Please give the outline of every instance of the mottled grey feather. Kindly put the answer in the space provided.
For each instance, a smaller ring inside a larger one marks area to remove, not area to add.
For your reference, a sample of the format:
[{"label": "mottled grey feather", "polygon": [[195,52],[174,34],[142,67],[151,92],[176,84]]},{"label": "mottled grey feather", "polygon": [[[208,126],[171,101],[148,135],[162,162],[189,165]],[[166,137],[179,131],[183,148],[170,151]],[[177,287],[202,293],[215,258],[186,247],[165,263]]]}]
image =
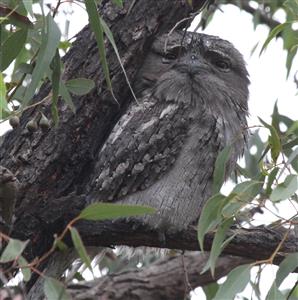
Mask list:
[{"label": "mottled grey feather", "polygon": [[[197,219],[203,205],[211,194],[212,176],[217,155],[226,145],[232,145],[232,154],[227,167],[227,174],[232,171],[238,158],[244,150],[248,91],[248,76],[242,56],[230,43],[216,37],[194,33],[184,34],[175,32],[169,37],[163,35],[155,41],[139,73],[135,88],[139,97],[139,103],[132,103],[112,131],[99,153],[96,168],[98,175],[92,185],[92,200],[149,205],[158,209],[158,214],[143,218],[145,223],[167,229],[179,230]],[[167,48],[164,53],[165,44]]]}]

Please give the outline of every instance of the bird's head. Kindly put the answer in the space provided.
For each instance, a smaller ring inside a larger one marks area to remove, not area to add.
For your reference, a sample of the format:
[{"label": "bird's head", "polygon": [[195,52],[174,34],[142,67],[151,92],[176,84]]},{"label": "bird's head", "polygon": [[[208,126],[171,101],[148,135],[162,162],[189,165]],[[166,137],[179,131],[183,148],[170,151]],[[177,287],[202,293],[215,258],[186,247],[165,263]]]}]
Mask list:
[{"label": "bird's head", "polygon": [[223,96],[227,93],[226,102],[229,97],[245,110],[247,110],[248,87],[249,83],[248,74],[243,58],[239,51],[229,42],[214,36],[199,33],[187,32],[174,32],[169,35],[165,34],[157,38],[153,44],[152,48],[146,59],[140,72],[143,88],[153,87],[158,92],[166,91],[167,95],[171,94],[176,95],[182,90],[197,94],[206,99],[217,98],[216,94]]}]

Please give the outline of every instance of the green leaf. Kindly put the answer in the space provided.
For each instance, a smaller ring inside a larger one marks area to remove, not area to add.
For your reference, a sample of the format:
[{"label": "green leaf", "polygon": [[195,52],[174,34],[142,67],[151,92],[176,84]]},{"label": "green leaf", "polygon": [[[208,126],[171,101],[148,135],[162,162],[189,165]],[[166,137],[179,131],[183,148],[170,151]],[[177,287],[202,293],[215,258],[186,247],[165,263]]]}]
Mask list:
[{"label": "green leaf", "polygon": [[67,291],[66,290],[65,286],[62,283],[55,279],[54,278],[46,277],[45,279],[44,288],[44,292],[47,299],[49,300],[53,299],[58,300],[70,300],[71,298]]},{"label": "green leaf", "polygon": [[65,85],[69,92],[70,92],[76,95],[83,95],[89,93],[95,86],[94,81],[89,79],[83,78],[75,78],[77,79],[72,79],[67,81],[65,84]]},{"label": "green leaf", "polygon": [[10,239],[8,244],[5,248],[1,256],[0,261],[2,263],[13,261],[18,258],[26,247],[29,241],[23,241],[25,242],[15,239]]},{"label": "green leaf", "polygon": [[60,81],[60,88],[59,92],[62,97],[67,104],[69,106],[73,113],[75,113],[75,107],[72,100],[71,95],[70,96],[69,92],[66,87],[64,82],[62,81]]},{"label": "green leaf", "polygon": [[279,170],[278,166],[277,168],[276,166],[270,173],[268,177],[268,181],[266,187],[265,194],[269,196],[271,194],[272,190],[272,185],[274,181],[276,178],[277,174]]},{"label": "green leaf", "polygon": [[49,13],[46,18],[46,27],[43,33],[41,46],[38,53],[36,61],[36,65],[32,73],[32,79],[30,83],[25,92],[23,102],[23,106],[26,106],[33,96],[41,80],[46,73],[47,69],[49,66],[56,52],[56,50],[59,44],[61,34],[59,29],[57,25]]},{"label": "green leaf", "polygon": [[287,27],[291,25],[292,22],[285,22],[285,23],[277,25],[277,26],[273,28],[270,32],[261,49],[260,54],[261,55],[262,53],[268,45],[273,38],[275,37],[283,30]]},{"label": "green leaf", "polygon": [[226,169],[226,165],[229,159],[231,152],[231,146],[227,146],[220,152],[217,158],[215,163],[215,167],[213,177],[213,185],[212,190],[214,195],[215,194],[219,192],[221,187],[224,182],[226,175],[225,177]]},{"label": "green leaf", "polygon": [[286,296],[281,293],[278,289],[275,281],[274,281],[266,297],[266,300],[286,300],[287,298]]},{"label": "green leaf", "polygon": [[103,29],[113,48],[116,55],[119,63],[124,75],[129,88],[135,101],[138,103],[138,101],[133,90],[129,81],[128,77],[121,60],[119,52],[117,47],[112,33],[105,21],[100,17],[99,17]]},{"label": "green leaf", "polygon": [[123,6],[123,0],[112,0],[113,3],[118,6],[122,8]]},{"label": "green leaf", "polygon": [[222,210],[222,214],[225,218],[229,218],[233,216],[236,213],[244,206],[254,199],[259,193],[263,185],[263,182],[251,180],[237,184],[227,198],[226,204],[223,208]]},{"label": "green leaf", "polygon": [[33,8],[32,10],[33,1],[31,0],[23,0],[23,4],[28,13],[32,16],[30,17],[34,17]]},{"label": "green leaf", "polygon": [[31,279],[31,271],[29,267],[27,267],[28,265],[28,263],[26,259],[22,256],[21,255],[18,259],[18,264],[21,269],[22,275],[23,275],[23,279],[26,283],[27,282]]},{"label": "green leaf", "polygon": [[0,71],[0,119],[4,118],[3,117],[3,114],[6,109],[7,111],[7,106],[6,95],[7,91],[6,88],[6,84],[5,84],[3,75]]},{"label": "green leaf", "polygon": [[102,66],[108,88],[112,94],[114,98],[115,99],[113,92],[110,76],[109,71],[109,69],[106,57],[106,52],[104,43],[103,30],[97,10],[96,4],[95,4],[94,0],[86,0],[85,3],[86,9],[88,14],[90,26],[93,31],[94,32],[97,43],[98,49],[99,50],[100,62]]},{"label": "green leaf", "polygon": [[250,272],[251,266],[247,264],[238,267],[231,271],[228,275],[226,280],[220,287],[214,299],[212,300],[234,299],[236,294],[241,292],[245,287],[249,281],[250,279]]},{"label": "green leaf", "polygon": [[72,227],[70,228],[71,236],[72,240],[76,250],[77,250],[79,256],[91,272],[93,273],[92,267],[91,264],[91,260],[88,254],[81,238],[76,228]]},{"label": "green leaf", "polygon": [[219,288],[219,284],[215,282],[216,283],[207,284],[209,285],[202,286],[202,288],[205,294],[206,298],[206,300],[212,300],[217,292]]},{"label": "green leaf", "polygon": [[[216,231],[216,233],[213,240],[209,258],[202,272],[203,273],[209,269],[210,268],[212,276],[214,277],[216,262],[219,256],[223,250],[224,249],[223,245],[226,234],[230,227],[233,223],[233,218],[229,218],[229,219],[223,221],[218,227]],[[225,246],[227,245],[225,242]]]},{"label": "green leaf", "polygon": [[283,183],[278,184],[277,186],[272,192],[270,196],[270,200],[274,202],[284,200],[290,197],[297,191],[298,187],[298,179],[297,175],[288,175]]},{"label": "green leaf", "polygon": [[59,49],[61,49],[65,52],[71,47],[72,43],[68,41],[60,41],[59,45]]},{"label": "green leaf", "polygon": [[121,217],[138,216],[138,215],[151,214],[155,213],[156,210],[153,207],[134,205],[126,205],[106,203],[95,203],[88,206],[80,213],[79,218],[89,220],[99,220],[112,219]]},{"label": "green leaf", "polygon": [[1,62],[0,71],[1,71],[5,70],[12,62],[15,59],[22,49],[24,47],[27,37],[28,30],[26,29],[21,29],[10,35],[10,37],[1,45],[1,49],[0,56],[1,54],[0,61]]},{"label": "green leaf", "polygon": [[287,276],[292,272],[298,267],[298,252],[294,253],[291,253],[286,256],[286,257],[279,266],[279,268],[276,275],[276,283],[277,287],[279,287]]},{"label": "green leaf", "polygon": [[290,14],[293,14],[296,18],[297,20],[298,18],[298,1],[296,0],[286,0],[283,4],[284,7],[292,13]]},{"label": "green leaf", "polygon": [[276,162],[279,155],[282,149],[281,144],[280,138],[278,134],[276,129],[271,125],[270,125],[265,122],[260,118],[259,119],[260,121],[264,126],[265,127],[270,130],[269,144],[271,149],[271,156],[274,162]]},{"label": "green leaf", "polygon": [[221,194],[217,194],[210,198],[209,198],[203,208],[199,219],[198,226],[197,235],[198,233],[198,239],[201,251],[203,251],[203,243],[205,234],[210,231],[214,229],[222,220],[221,213],[221,209],[226,200],[225,196]]},{"label": "green leaf", "polygon": [[60,84],[61,68],[61,64],[60,57],[58,49],[57,49],[54,57],[51,64],[52,74],[51,78],[52,86],[52,91],[53,89],[52,97],[51,110],[53,121],[54,119],[55,126],[58,126],[59,119],[58,108],[57,106],[59,94]]},{"label": "green leaf", "polygon": [[68,248],[68,246],[62,241],[58,239],[55,239],[54,243],[54,247],[57,247],[60,251],[65,252]]}]

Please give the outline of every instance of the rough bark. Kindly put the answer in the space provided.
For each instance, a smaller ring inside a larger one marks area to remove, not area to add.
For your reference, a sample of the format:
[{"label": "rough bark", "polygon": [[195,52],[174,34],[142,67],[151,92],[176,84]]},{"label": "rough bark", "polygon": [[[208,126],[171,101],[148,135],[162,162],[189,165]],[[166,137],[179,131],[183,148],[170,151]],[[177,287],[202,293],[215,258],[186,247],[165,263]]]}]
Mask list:
[{"label": "rough bark", "polygon": [[[6,167],[16,175],[20,182],[21,187],[17,204],[16,217],[12,236],[21,239],[30,239],[31,243],[27,251],[27,257],[31,259],[44,253],[52,243],[52,235],[62,230],[65,224],[69,221],[68,214],[73,208],[70,196],[69,203],[59,209],[64,217],[59,224],[51,221],[57,219],[52,210],[55,199],[71,194],[84,194],[88,186],[89,179],[92,178],[93,156],[101,146],[111,128],[130,100],[129,90],[111,46],[107,44],[107,55],[114,92],[119,104],[117,104],[105,87],[104,76],[99,63],[98,50],[93,35],[87,25],[78,35],[73,47],[64,58],[65,68],[64,79],[83,77],[94,79],[97,87],[90,93],[82,97],[73,97],[76,110],[76,114],[72,113],[64,103],[60,103],[60,119],[58,128],[52,128],[45,133],[40,131],[30,134],[25,130],[25,124],[41,110],[47,115],[50,116],[50,104],[46,101],[42,107],[38,106],[25,112],[21,119],[21,127],[7,134],[0,150],[0,164]],[[132,84],[138,70],[155,35],[169,30],[180,20],[189,14],[192,10],[185,1],[152,1],[141,0],[139,1],[126,1],[123,9],[118,8],[109,1],[103,1],[100,8],[101,13],[113,32],[124,67]],[[35,101],[41,100],[48,95],[50,88],[46,83],[41,89]],[[192,1],[198,9],[205,1]],[[47,220],[41,215],[47,210]],[[86,205],[82,202],[78,208],[80,209]],[[48,226],[55,223],[54,227]]]},{"label": "rough bark", "polygon": [[249,259],[232,256],[226,256],[219,259],[214,279],[209,271],[201,274],[208,256],[207,255],[191,253],[183,256],[171,257],[166,260],[163,259],[143,269],[137,269],[120,273],[121,274],[114,274],[92,281],[69,286],[68,290],[73,298],[77,300],[98,299],[107,299],[136,300],[140,299],[145,300],[153,299],[155,300],[164,299],[179,300],[184,298],[191,290],[199,286],[203,286],[214,281],[224,276],[235,267],[241,264],[250,263]]}]

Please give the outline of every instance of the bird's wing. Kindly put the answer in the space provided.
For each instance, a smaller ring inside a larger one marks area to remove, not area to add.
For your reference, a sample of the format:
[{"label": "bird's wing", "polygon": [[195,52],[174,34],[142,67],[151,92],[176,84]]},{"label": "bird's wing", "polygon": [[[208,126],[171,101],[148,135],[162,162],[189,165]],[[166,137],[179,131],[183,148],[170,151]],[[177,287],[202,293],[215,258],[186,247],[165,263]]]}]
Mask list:
[{"label": "bird's wing", "polygon": [[92,185],[92,191],[96,196],[96,201],[111,201],[149,187],[169,170],[174,163],[185,140],[190,121],[185,103],[181,101],[163,100],[150,95],[139,105],[135,103],[130,106],[126,114],[122,116],[113,130],[99,153],[98,160],[96,167],[98,174]]}]

